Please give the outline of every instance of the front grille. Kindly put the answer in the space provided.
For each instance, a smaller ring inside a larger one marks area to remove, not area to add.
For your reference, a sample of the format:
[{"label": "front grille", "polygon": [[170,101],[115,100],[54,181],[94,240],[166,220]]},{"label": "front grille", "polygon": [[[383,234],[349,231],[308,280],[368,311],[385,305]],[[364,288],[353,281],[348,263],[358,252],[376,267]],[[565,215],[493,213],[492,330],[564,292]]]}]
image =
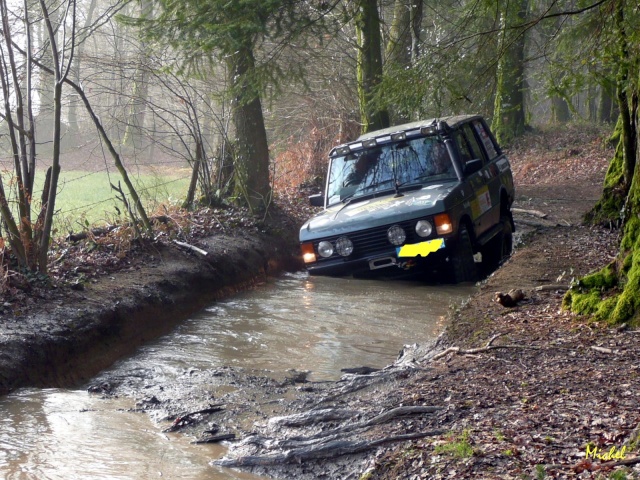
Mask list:
[{"label": "front grille", "polygon": [[[407,237],[405,243],[410,244],[425,240],[417,235],[415,231],[416,220],[409,220],[401,222],[359,231],[346,234],[329,237],[322,239],[335,243],[335,240],[343,236],[347,237],[354,243],[354,249],[352,253],[348,258],[353,259],[365,258],[379,254],[387,254],[395,248],[388,240],[387,235],[387,231],[391,225],[400,225],[405,231]],[[319,261],[333,259],[340,257],[336,252],[332,256],[326,259],[319,258]],[[314,244],[317,248],[318,241]]]}]

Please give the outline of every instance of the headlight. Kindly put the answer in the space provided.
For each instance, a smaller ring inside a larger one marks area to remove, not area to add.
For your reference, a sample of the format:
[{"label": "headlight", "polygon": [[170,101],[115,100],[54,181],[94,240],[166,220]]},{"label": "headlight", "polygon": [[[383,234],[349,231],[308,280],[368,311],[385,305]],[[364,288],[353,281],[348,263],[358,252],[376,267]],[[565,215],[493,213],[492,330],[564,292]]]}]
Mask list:
[{"label": "headlight", "polygon": [[421,220],[416,223],[415,230],[419,237],[427,237],[432,234],[433,228],[430,222],[426,220]]},{"label": "headlight", "polygon": [[318,253],[321,257],[326,258],[330,257],[333,254],[334,250],[333,245],[328,241],[321,241],[318,245]]},{"label": "headlight", "polygon": [[335,247],[338,254],[344,257],[349,256],[353,251],[353,244],[351,240],[346,237],[341,237],[336,240]]},{"label": "headlight", "polygon": [[406,239],[406,234],[404,230],[398,225],[394,225],[388,229],[387,234],[388,239],[391,244],[398,246],[402,245]]}]

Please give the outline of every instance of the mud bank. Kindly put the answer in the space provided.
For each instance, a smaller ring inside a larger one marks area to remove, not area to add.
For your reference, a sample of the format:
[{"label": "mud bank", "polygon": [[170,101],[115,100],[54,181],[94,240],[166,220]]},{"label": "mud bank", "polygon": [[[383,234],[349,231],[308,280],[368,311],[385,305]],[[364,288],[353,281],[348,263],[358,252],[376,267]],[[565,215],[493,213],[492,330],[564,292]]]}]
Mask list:
[{"label": "mud bank", "polygon": [[249,287],[283,271],[300,269],[296,246],[289,240],[296,236],[288,231],[283,238],[266,234],[236,235],[218,235],[200,240],[197,246],[208,253],[203,255],[169,244],[152,244],[137,252],[129,268],[90,281],[75,290],[68,287],[60,288],[44,302],[32,299],[32,306],[24,311],[4,307],[4,314],[0,315],[0,396],[22,387],[66,387],[85,381],[146,341],[166,333],[184,319],[210,302]]}]

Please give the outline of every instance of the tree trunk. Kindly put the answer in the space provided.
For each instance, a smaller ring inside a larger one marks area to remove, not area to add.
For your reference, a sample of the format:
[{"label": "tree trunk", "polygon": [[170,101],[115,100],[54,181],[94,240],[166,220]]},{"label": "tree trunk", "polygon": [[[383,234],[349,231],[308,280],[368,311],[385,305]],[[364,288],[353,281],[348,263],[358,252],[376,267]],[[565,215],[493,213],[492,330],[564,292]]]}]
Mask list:
[{"label": "tree trunk", "polygon": [[197,184],[201,167],[204,160],[202,140],[196,138],[195,153],[195,158],[193,162],[191,175],[190,182],[185,200],[183,204],[183,208],[189,209],[193,206]]},{"label": "tree trunk", "polygon": [[233,93],[232,116],[235,130],[234,159],[234,195],[249,207],[252,212],[264,211],[270,203],[271,193],[269,174],[269,154],[267,137],[259,93],[248,78],[248,74],[255,69],[255,62],[252,48],[246,44],[233,55],[227,56],[229,81]]},{"label": "tree trunk", "polygon": [[410,27],[411,25],[411,60],[414,65],[420,55],[420,34],[422,25],[423,11],[423,6],[424,0],[416,0],[411,2]]},{"label": "tree trunk", "polygon": [[615,119],[614,110],[614,104],[612,92],[608,85],[605,84],[601,87],[600,92],[600,96],[598,110],[598,122],[603,123],[611,123]]},{"label": "tree trunk", "polygon": [[638,91],[628,91],[632,84],[631,75],[638,75],[636,70],[633,74],[629,67],[631,61],[624,15],[624,0],[617,0],[614,18],[618,40],[619,54],[621,59],[616,79],[616,94],[621,118],[623,150],[623,171],[626,190],[630,188],[636,164],[637,146],[637,126],[635,113],[638,103]]},{"label": "tree trunk", "polygon": [[525,38],[523,32],[516,31],[509,35],[509,26],[525,23],[528,6],[528,0],[521,0],[515,3],[513,9],[503,12],[500,48],[500,59],[498,65],[498,73],[492,129],[499,142],[507,144],[524,132],[525,126],[524,93],[525,86],[524,69]]},{"label": "tree trunk", "polygon": [[553,123],[560,124],[567,123],[571,118],[571,114],[569,106],[566,100],[561,97],[555,96],[551,98],[552,104],[552,111]]},{"label": "tree trunk", "polygon": [[[80,104],[79,96],[72,92],[69,96],[68,116],[67,116],[70,133],[75,134],[79,133],[78,108]],[[75,84],[80,84],[80,67],[87,35],[86,33],[78,39],[77,55],[75,56],[71,71],[71,75]],[[88,31],[92,21],[97,2],[97,0],[91,0],[86,15],[83,29],[84,33]]]},{"label": "tree trunk", "polygon": [[385,52],[386,59],[385,66],[390,64],[394,65],[407,66],[411,64],[412,45],[411,12],[411,6],[414,0],[395,0],[394,12],[388,41]]},{"label": "tree trunk", "polygon": [[[129,110],[126,123],[126,127],[123,142],[124,145],[136,149],[143,149],[147,146],[144,143],[145,136],[143,133],[147,107],[147,100],[149,89],[149,85],[148,60],[149,56],[148,49],[144,41],[139,44],[139,50],[137,62],[138,67],[133,78],[133,91],[131,92]],[[152,5],[150,0],[143,0],[141,3],[141,16],[146,19],[150,16],[152,9]]]},{"label": "tree trunk", "polygon": [[138,60],[138,67],[133,80],[133,91],[131,94],[130,103],[123,143],[126,147],[131,147],[135,149],[144,149],[146,145],[143,144],[144,138],[143,130],[146,113],[146,105],[149,87],[148,74],[146,64],[146,57],[143,53]]},{"label": "tree trunk", "polygon": [[357,55],[357,79],[362,129],[362,133],[388,127],[390,123],[389,116],[386,108],[374,105],[373,98],[374,88],[380,83],[383,71],[381,48],[380,20],[377,5],[377,0],[358,0],[356,6],[357,10],[355,21],[358,48]]},{"label": "tree trunk", "polygon": [[[419,53],[418,49],[419,41],[419,28],[421,20],[422,6],[422,1],[406,0],[396,0],[394,8],[394,14],[385,53],[385,68],[400,69],[410,68],[413,62]],[[410,118],[408,114],[402,114],[391,108],[389,114],[391,123],[396,124],[408,122]]]},{"label": "tree trunk", "polygon": [[[40,107],[36,117],[36,129],[38,137],[42,138],[51,139],[53,134],[54,113],[53,108],[54,101],[53,96],[55,79],[42,70],[40,70],[36,87],[39,100]],[[46,45],[50,42],[44,22],[39,22],[37,30],[37,45]],[[44,49],[39,60],[49,68],[53,70],[53,63],[50,48]],[[58,29],[60,8],[52,8],[49,18],[55,33]],[[42,150],[50,152],[50,144],[46,144],[41,147],[41,154]],[[40,11],[37,15],[41,15]]]}]

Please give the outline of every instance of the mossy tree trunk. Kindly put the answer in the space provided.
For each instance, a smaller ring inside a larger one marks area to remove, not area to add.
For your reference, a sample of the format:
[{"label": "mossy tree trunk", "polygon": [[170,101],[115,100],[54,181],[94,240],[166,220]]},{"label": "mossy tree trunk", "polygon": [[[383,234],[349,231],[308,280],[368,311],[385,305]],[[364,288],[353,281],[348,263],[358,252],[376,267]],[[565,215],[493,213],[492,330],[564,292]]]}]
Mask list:
[{"label": "mossy tree trunk", "polygon": [[524,133],[525,125],[524,92],[525,87],[524,68],[525,41],[524,32],[514,30],[509,26],[525,24],[528,7],[528,0],[520,0],[511,5],[503,12],[500,45],[500,59],[498,65],[498,72],[492,129],[499,142],[508,143],[518,136]]},{"label": "mossy tree trunk", "polygon": [[615,134],[619,140],[615,156],[607,173],[602,197],[597,207],[601,212],[592,212],[592,220],[597,218],[596,213],[608,213],[620,221],[622,225],[622,237],[617,258],[604,268],[583,278],[565,296],[564,305],[577,313],[594,315],[598,319],[615,324],[626,322],[636,325],[640,324],[640,179],[638,155],[640,150],[639,139],[640,110],[638,104],[640,93],[640,58],[630,53],[631,35],[637,35],[636,31],[630,32],[624,16],[625,0],[616,0],[615,5],[615,20],[620,56],[618,63],[617,86],[617,97],[620,115]]},{"label": "mossy tree trunk", "polygon": [[383,72],[381,36],[380,27],[380,19],[378,9],[377,0],[357,0],[355,22],[358,49],[357,54],[357,81],[362,127],[362,133],[388,127],[390,123],[388,111],[384,108],[378,106],[372,101],[375,87],[381,82]]},{"label": "mossy tree trunk", "polygon": [[584,219],[585,223],[593,225],[599,225],[607,227],[619,227],[622,221],[621,213],[627,197],[629,190],[624,178],[624,143],[622,139],[623,134],[622,123],[622,118],[619,118],[612,136],[609,141],[615,144],[616,148],[614,156],[609,165],[605,178],[601,197],[593,208],[586,214]]},{"label": "mossy tree trunk", "polygon": [[[423,6],[423,1],[407,0],[395,0],[393,19],[389,33],[389,37],[385,51],[385,72],[387,68],[398,69],[407,69],[411,67],[419,54],[419,49],[420,27],[422,18]],[[404,123],[411,120],[409,115],[394,111],[393,106],[389,110],[390,121],[395,124]]]},{"label": "mossy tree trunk", "polygon": [[251,74],[255,69],[255,62],[252,47],[246,42],[237,52],[227,58],[229,81],[232,86],[233,99],[232,108],[232,116],[235,136],[233,156],[234,176],[234,195],[240,202],[245,204],[254,212],[264,211],[268,207],[271,197],[271,189],[269,175],[269,153],[267,137],[260,97],[255,85],[251,83]]},{"label": "mossy tree trunk", "polygon": [[629,35],[634,35],[635,31],[629,33],[625,18],[625,0],[616,0],[614,16],[615,33],[617,40],[619,58],[616,75],[616,97],[619,113],[619,117],[611,140],[617,144],[615,155],[606,174],[602,196],[595,206],[586,216],[585,221],[592,224],[616,225],[623,221],[622,213],[623,207],[629,196],[636,168],[639,151],[638,144],[638,73],[639,60],[630,51],[629,46],[633,41]]}]

